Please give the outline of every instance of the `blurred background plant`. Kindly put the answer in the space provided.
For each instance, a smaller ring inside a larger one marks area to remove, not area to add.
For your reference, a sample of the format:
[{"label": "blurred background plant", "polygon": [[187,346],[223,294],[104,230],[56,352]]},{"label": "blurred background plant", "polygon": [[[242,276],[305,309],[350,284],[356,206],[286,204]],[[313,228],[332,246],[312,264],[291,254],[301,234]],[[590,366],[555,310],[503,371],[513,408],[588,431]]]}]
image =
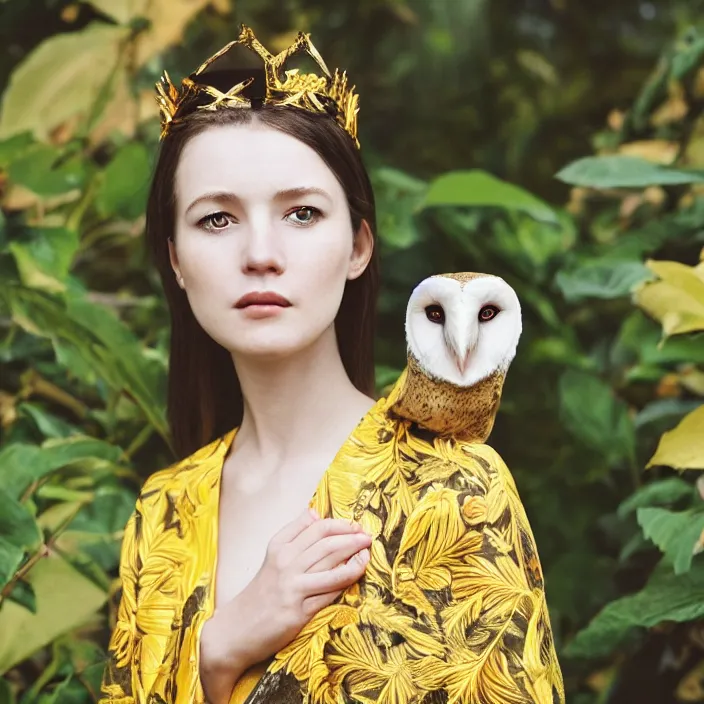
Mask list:
[{"label": "blurred background plant", "polygon": [[164,415],[167,317],[159,286],[143,248],[144,202],[159,133],[152,86],[163,68],[180,78],[234,35],[239,22],[248,22],[274,50],[288,45],[295,29],[306,29],[330,64],[347,67],[362,95],[361,140],[378,198],[384,284],[377,345],[379,391],[394,380],[404,363],[403,314],[413,284],[433,272],[472,270],[500,274],[515,287],[524,305],[525,330],[492,438],[514,473],[540,548],[555,633],[571,704],[704,702],[704,486],[696,480],[704,465],[704,147],[704,38],[696,24],[700,1],[458,0],[85,0],[0,1],[0,470],[0,703],[94,702],[100,681],[123,527],[143,477],[173,461]]}]

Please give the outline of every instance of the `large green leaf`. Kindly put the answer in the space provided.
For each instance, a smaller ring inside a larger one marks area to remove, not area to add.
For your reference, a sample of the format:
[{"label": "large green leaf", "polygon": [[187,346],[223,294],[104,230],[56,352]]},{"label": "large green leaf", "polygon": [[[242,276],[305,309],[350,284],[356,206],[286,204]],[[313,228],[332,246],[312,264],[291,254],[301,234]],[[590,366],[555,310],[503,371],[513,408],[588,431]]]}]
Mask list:
[{"label": "large green leaf", "polygon": [[66,279],[79,243],[78,234],[65,228],[39,228],[31,231],[25,238],[12,241],[9,248],[15,259],[22,283],[31,288],[36,288],[56,293],[66,290]]},{"label": "large green leaf", "polygon": [[0,611],[0,675],[61,635],[82,625],[102,607],[106,600],[106,594],[57,555],[52,554],[37,563],[29,573],[28,580],[35,591],[37,602],[37,613],[33,614],[16,603],[6,602]]},{"label": "large green leaf", "polygon": [[22,563],[25,555],[25,551],[0,535],[0,589],[8,583]]},{"label": "large green leaf", "polygon": [[695,509],[687,511],[675,512],[660,508],[649,507],[637,509],[637,518],[645,536],[651,539],[670,560],[673,564],[675,573],[680,574],[689,570],[691,565],[695,546],[704,529],[704,512]]},{"label": "large green leaf", "polygon": [[704,182],[704,172],[669,168],[635,157],[615,155],[582,158],[568,165],[559,172],[555,177],[566,183],[577,186],[600,188],[642,188],[654,185],[672,185]]},{"label": "large green leaf", "polygon": [[652,274],[641,261],[592,261],[571,272],[560,271],[554,280],[568,301],[574,302],[590,298],[612,299],[627,296],[631,293],[635,286],[646,280],[653,278]]},{"label": "large green leaf", "polygon": [[14,583],[14,585],[7,598],[27,609],[32,613],[36,613],[36,596],[30,584],[23,580],[19,580]]},{"label": "large green leaf", "polygon": [[606,656],[621,644],[626,636],[636,627],[652,627],[664,621],[685,622],[704,617],[704,600],[701,596],[704,591],[704,564],[696,563],[688,573],[675,575],[668,564],[660,564],[645,587],[639,592],[621,598],[607,605],[568,645],[564,652],[571,657],[596,658]]},{"label": "large green leaf", "polygon": [[44,437],[63,438],[79,434],[78,428],[59,417],[50,413],[39,405],[27,402],[17,404],[16,409],[19,414],[31,418],[37,429]]},{"label": "large green leaf", "polygon": [[0,535],[16,546],[26,551],[34,550],[40,545],[42,538],[41,533],[32,514],[8,492],[0,487]]},{"label": "large green leaf", "polygon": [[[652,432],[653,427],[661,428],[660,433],[672,428],[673,424],[678,421],[701,404],[697,401],[691,399],[675,398],[662,398],[651,402],[638,412],[634,419],[634,426],[638,430],[651,426],[647,431]],[[644,374],[653,369],[652,381],[658,382],[662,379],[663,370],[656,367],[640,367]],[[627,378],[631,378],[630,372],[635,368],[630,369]]]},{"label": "large green leaf", "polygon": [[612,466],[621,463],[634,461],[635,441],[633,425],[626,404],[617,397],[611,387],[596,377],[584,372],[569,370],[560,377],[559,389],[561,417],[567,429],[587,446],[602,454]]},{"label": "large green leaf", "polygon": [[0,169],[7,170],[11,163],[17,159],[35,144],[33,136],[30,131],[25,131],[16,134],[6,139],[0,140]]},{"label": "large green leaf", "polygon": [[66,439],[55,439],[47,440],[42,447],[20,443],[7,444],[0,451],[0,485],[10,496],[17,498],[34,482],[54,471],[72,463],[91,458],[101,458],[116,463],[123,451],[118,447],[97,439],[79,436]]},{"label": "large green leaf", "polygon": [[145,209],[151,171],[150,159],[146,149],[141,143],[133,142],[123,147],[109,163],[102,175],[102,180],[97,192],[95,202],[99,212],[104,217],[112,217],[117,216],[128,220],[132,220],[143,214]]},{"label": "large green leaf", "polygon": [[451,171],[438,177],[431,183],[420,209],[439,206],[495,207],[522,212],[538,220],[555,224],[559,221],[554,210],[540,199],[519,187],[501,180],[483,170]]},{"label": "large green leaf", "polygon": [[62,194],[72,190],[82,188],[85,184],[87,172],[85,162],[78,157],[66,159],[62,150],[45,144],[36,144],[22,152],[21,156],[9,164],[8,174],[9,180],[13,183],[24,186],[38,195],[43,196],[53,196]]},{"label": "large green leaf", "polygon": [[618,506],[618,515],[623,518],[638,509],[652,506],[673,504],[683,499],[694,496],[694,487],[684,480],[678,477],[671,477],[662,480],[650,482],[640,488]]},{"label": "large green leaf", "polygon": [[107,81],[118,60],[120,44],[128,35],[129,28],[101,23],[92,23],[80,31],[55,35],[45,40],[25,58],[13,72],[3,98],[0,116],[0,139],[30,130],[39,138],[45,141],[52,130],[77,114],[86,116],[92,107],[101,88]]}]

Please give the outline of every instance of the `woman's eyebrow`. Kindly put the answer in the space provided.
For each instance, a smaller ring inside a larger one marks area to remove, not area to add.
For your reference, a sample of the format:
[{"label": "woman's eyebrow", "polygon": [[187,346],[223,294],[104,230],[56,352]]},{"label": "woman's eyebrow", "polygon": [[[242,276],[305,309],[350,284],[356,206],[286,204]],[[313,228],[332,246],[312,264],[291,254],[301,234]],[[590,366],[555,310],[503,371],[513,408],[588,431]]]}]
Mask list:
[{"label": "woman's eyebrow", "polygon": [[[274,195],[274,200],[290,200],[296,198],[301,198],[310,195],[318,195],[326,199],[331,203],[333,202],[332,196],[328,192],[321,188],[315,187],[295,187],[277,191]],[[239,196],[233,192],[225,191],[215,191],[200,195],[190,203],[185,212],[186,215],[195,207],[199,204],[206,201],[211,201],[219,203],[236,202],[240,201]]]},{"label": "woman's eyebrow", "polygon": [[195,207],[199,204],[206,201],[213,201],[219,203],[224,203],[228,202],[239,201],[239,197],[235,193],[226,191],[215,191],[200,195],[190,203],[185,212],[186,215]]},{"label": "woman's eyebrow", "polygon": [[327,199],[332,204],[332,198],[330,194],[322,188],[314,187],[297,187],[277,191],[274,197],[275,200],[287,200],[304,197],[310,195],[319,195]]}]

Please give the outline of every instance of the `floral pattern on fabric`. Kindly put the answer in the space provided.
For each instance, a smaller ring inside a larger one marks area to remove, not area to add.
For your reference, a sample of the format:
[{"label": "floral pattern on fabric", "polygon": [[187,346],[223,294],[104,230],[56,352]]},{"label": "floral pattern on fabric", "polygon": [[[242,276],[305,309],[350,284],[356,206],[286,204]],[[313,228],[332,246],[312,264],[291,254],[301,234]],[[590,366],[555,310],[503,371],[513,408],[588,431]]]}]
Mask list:
[{"label": "floral pattern on fabric", "polygon": [[[492,447],[440,438],[390,414],[382,398],[359,424],[324,475],[311,502],[321,516],[357,520],[374,537],[365,577],[312,619],[291,644],[277,654],[245,703],[312,704],[563,704],[564,690],[551,632],[542,573],[532,532],[509,470]],[[212,612],[212,587],[216,558],[219,478],[233,432],[147,482],[126,532],[121,569],[123,592],[104,682],[104,703],[204,702],[198,675],[198,641],[202,625]]]}]

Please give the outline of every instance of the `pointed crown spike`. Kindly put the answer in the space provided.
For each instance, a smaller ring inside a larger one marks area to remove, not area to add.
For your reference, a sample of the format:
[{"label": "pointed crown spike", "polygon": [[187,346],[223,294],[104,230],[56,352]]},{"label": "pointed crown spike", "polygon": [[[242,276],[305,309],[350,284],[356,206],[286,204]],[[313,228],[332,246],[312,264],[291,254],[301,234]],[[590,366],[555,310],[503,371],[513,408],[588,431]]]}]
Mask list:
[{"label": "pointed crown spike", "polygon": [[[352,138],[358,148],[357,129],[357,115],[359,108],[359,97],[348,84],[346,73],[336,70],[332,75],[307,33],[299,32],[292,44],[276,55],[271,54],[259,41],[251,28],[243,24],[238,39],[230,42],[208,59],[189,76],[183,79],[179,89],[173,84],[166,70],[156,85],[156,99],[160,110],[161,126],[161,140],[167,136],[172,126],[197,110],[214,110],[227,107],[251,107],[251,102],[242,94],[253,82],[253,78],[239,81],[224,91],[197,80],[215,61],[224,55],[235,45],[240,45],[250,50],[261,59],[265,82],[264,104],[290,106],[316,113],[330,114]],[[297,68],[285,69],[286,64],[291,57],[300,53],[307,53],[321,69],[321,74],[301,74]]]}]

